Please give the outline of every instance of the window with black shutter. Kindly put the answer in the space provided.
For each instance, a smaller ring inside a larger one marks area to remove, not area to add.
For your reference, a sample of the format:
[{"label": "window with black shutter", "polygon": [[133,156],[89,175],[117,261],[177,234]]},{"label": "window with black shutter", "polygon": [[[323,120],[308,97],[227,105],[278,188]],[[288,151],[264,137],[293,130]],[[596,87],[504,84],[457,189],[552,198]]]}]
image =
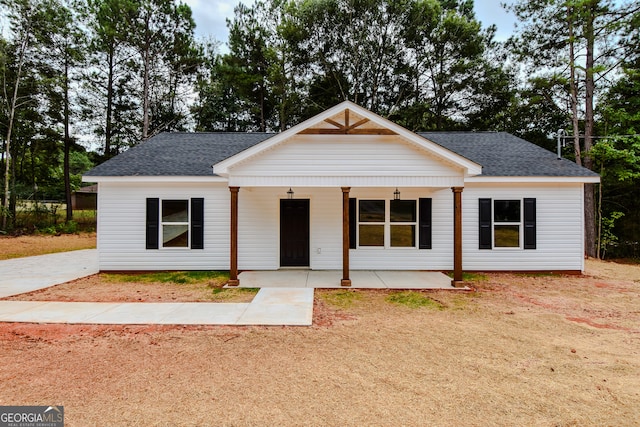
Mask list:
[{"label": "window with black shutter", "polygon": [[491,199],[482,198],[484,199],[479,199],[479,249],[492,249],[492,230],[491,232],[492,224]]},{"label": "window with black shutter", "polygon": [[419,249],[432,249],[432,198],[419,198]]},{"label": "window with black shutter", "polygon": [[356,198],[350,198],[349,201],[349,249],[356,249],[357,245],[357,212],[356,213],[357,207],[357,202]]},{"label": "window with black shutter", "polygon": [[193,198],[191,201],[191,249],[204,249],[204,232],[203,228],[204,224],[204,198]]},{"label": "window with black shutter", "polygon": [[507,200],[494,200],[488,199],[479,199],[479,249],[506,248],[513,248],[536,249],[536,198],[530,198]]},{"label": "window with black shutter", "polygon": [[146,198],[146,249],[158,249],[159,245],[159,198]]},{"label": "window with black shutter", "polygon": [[174,248],[204,249],[204,198],[194,198],[190,200],[179,200],[152,198],[147,198],[146,203],[146,249]]},{"label": "window with black shutter", "polygon": [[536,198],[524,198],[524,249],[536,249]]}]

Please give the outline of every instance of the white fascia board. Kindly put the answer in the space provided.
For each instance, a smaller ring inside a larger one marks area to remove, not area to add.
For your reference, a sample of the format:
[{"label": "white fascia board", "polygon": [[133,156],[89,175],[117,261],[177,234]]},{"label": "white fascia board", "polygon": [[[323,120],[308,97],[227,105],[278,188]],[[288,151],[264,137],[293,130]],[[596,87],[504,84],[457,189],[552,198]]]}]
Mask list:
[{"label": "white fascia board", "polygon": [[372,112],[349,101],[345,101],[291,128],[244,151],[213,165],[214,173],[224,176],[228,175],[230,167],[263,151],[267,150],[297,134],[301,131],[332,117],[343,110],[348,109],[359,115],[396,133],[400,136],[424,149],[465,169],[468,175],[479,175],[482,171],[482,166],[402,127]]},{"label": "white fascia board", "polygon": [[227,178],[211,175],[213,176],[82,176],[82,182],[158,182],[163,183],[170,182],[174,183],[187,182],[193,183],[204,182],[212,183],[210,182],[228,182]]},{"label": "white fascia board", "polygon": [[465,177],[465,183],[600,183],[600,177],[595,177],[591,176],[585,177],[548,176],[474,176],[474,177]]}]

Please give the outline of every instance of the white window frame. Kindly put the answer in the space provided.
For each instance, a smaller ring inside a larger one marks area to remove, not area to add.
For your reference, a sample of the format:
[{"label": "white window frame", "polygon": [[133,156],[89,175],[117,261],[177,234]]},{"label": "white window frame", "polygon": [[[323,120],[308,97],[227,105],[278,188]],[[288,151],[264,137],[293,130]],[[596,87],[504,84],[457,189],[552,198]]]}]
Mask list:
[{"label": "white window frame", "polygon": [[[516,250],[523,249],[523,240],[524,208],[523,199],[509,198],[505,198],[501,199],[493,199],[491,204],[492,234],[492,249],[503,250]],[[518,201],[520,206],[519,212],[520,216],[519,222],[498,222],[495,218],[495,206],[496,202],[506,202],[511,202]],[[518,226],[518,246],[496,246],[496,226]]]},{"label": "white window frame", "polygon": [[[190,199],[180,199],[168,198],[166,199],[160,199],[159,204],[160,202],[159,211],[160,221],[159,226],[160,242],[159,248],[166,250],[187,250],[191,248],[191,203]],[[187,225],[187,242],[186,246],[165,246],[164,239],[164,225],[172,226]],[[185,202],[187,207],[187,221],[172,222],[168,221],[168,222],[163,221],[163,205],[165,201],[170,202]]]},{"label": "white window frame", "polygon": [[[356,237],[357,243],[356,248],[360,249],[381,250],[386,249],[397,250],[418,249],[419,240],[418,235],[418,199],[404,199],[402,200],[414,201],[415,213],[414,211],[415,221],[411,222],[391,222],[391,202],[392,200],[380,198],[364,198],[362,199],[357,199],[356,208]],[[385,218],[384,222],[360,222],[360,201],[383,201],[385,205]],[[384,246],[364,246],[360,245],[360,224],[365,225],[383,225],[384,229]],[[391,226],[401,226],[403,225],[412,225],[414,228],[414,239],[413,246],[391,246]]]}]

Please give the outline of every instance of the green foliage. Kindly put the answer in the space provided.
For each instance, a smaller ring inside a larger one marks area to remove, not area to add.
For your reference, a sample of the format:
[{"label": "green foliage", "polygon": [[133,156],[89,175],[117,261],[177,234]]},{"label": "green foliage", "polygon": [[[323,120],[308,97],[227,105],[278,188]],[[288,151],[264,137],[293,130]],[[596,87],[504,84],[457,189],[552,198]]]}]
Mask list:
[{"label": "green foliage", "polygon": [[525,277],[562,277],[562,274],[555,273],[549,272],[537,272],[533,273],[516,273],[517,275]]},{"label": "green foliage", "polygon": [[430,298],[422,293],[413,291],[402,291],[400,292],[394,292],[386,297],[386,301],[396,304],[414,308],[426,307],[432,309],[439,310],[443,310],[447,307],[437,301]]},{"label": "green foliage", "polygon": [[[90,169],[94,166],[93,162],[89,159],[87,152],[83,150],[74,151],[69,152],[69,175],[72,190],[78,190],[82,185],[82,174]],[[63,163],[63,154],[60,152],[58,161],[60,166],[53,171],[52,170],[52,175],[55,179],[57,183],[62,183],[64,178],[64,171],[61,166]],[[59,194],[64,195],[64,189],[62,186],[59,190]],[[57,198],[63,199],[59,195]]]},{"label": "green foliage", "polygon": [[244,293],[249,294],[256,294],[261,288],[244,288],[240,287],[232,288],[216,287],[211,290],[214,295],[229,294],[240,294]]},{"label": "green foliage", "polygon": [[362,300],[362,294],[356,290],[337,290],[335,291],[331,290],[331,291],[322,292],[321,296],[325,301],[332,305],[336,306],[340,308],[348,308],[358,301]]},{"label": "green foliage", "polygon": [[637,189],[640,184],[640,112],[640,65],[632,55],[625,65],[621,79],[612,86],[603,98],[599,108],[601,118],[599,132],[611,136],[597,142],[591,151],[596,170],[601,174],[600,196],[602,204],[599,214],[601,219],[600,248],[600,255],[612,257],[636,257],[640,255],[640,199],[637,195]]},{"label": "green foliage", "polygon": [[[467,272],[463,272],[463,278],[462,278],[464,282],[484,281],[488,280],[488,276],[486,274],[476,273]],[[451,278],[453,278],[453,272],[450,272],[446,274]]]},{"label": "green foliage", "polygon": [[198,87],[200,101],[193,109],[199,130],[282,130],[347,98],[375,112],[385,115],[413,130],[457,128],[492,125],[499,121],[492,118],[505,108],[513,97],[511,78],[487,52],[493,51],[492,39],[494,28],[483,30],[474,16],[470,2],[440,2],[433,0],[411,0],[399,3],[387,0],[331,0],[320,2],[283,2],[274,0],[236,7],[234,18],[229,21],[229,53],[209,61],[209,72],[200,76]]},{"label": "green foliage", "polygon": [[69,234],[74,234],[78,232],[78,224],[74,221],[68,221],[42,228],[40,228],[36,231],[40,234],[50,235]]},{"label": "green foliage", "polygon": [[209,298],[212,301],[218,302],[237,301],[241,301],[248,302],[248,300],[252,300],[259,290],[259,288],[232,288],[214,287],[211,291]]},{"label": "green foliage", "polygon": [[613,232],[616,221],[624,216],[624,213],[616,211],[615,212],[611,212],[609,216],[602,218],[602,227],[600,235],[600,257],[604,259],[608,250],[615,248],[618,244],[619,240],[617,236]]}]

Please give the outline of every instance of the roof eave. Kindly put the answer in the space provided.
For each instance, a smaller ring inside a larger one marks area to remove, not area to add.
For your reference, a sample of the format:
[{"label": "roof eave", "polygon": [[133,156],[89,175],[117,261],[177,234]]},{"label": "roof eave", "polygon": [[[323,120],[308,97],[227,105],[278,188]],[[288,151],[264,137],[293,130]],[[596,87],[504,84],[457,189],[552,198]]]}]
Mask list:
[{"label": "roof eave", "polygon": [[481,176],[465,177],[465,183],[556,183],[560,182],[565,183],[600,183],[600,176],[485,176],[479,175]]},{"label": "roof eave", "polygon": [[84,175],[81,179],[85,182],[146,182],[150,183],[155,182],[161,183],[172,182],[205,182],[209,183],[216,182],[228,182],[228,178],[212,175],[202,176],[204,175],[185,176],[168,175],[158,176],[142,175],[130,176],[102,176]]}]

